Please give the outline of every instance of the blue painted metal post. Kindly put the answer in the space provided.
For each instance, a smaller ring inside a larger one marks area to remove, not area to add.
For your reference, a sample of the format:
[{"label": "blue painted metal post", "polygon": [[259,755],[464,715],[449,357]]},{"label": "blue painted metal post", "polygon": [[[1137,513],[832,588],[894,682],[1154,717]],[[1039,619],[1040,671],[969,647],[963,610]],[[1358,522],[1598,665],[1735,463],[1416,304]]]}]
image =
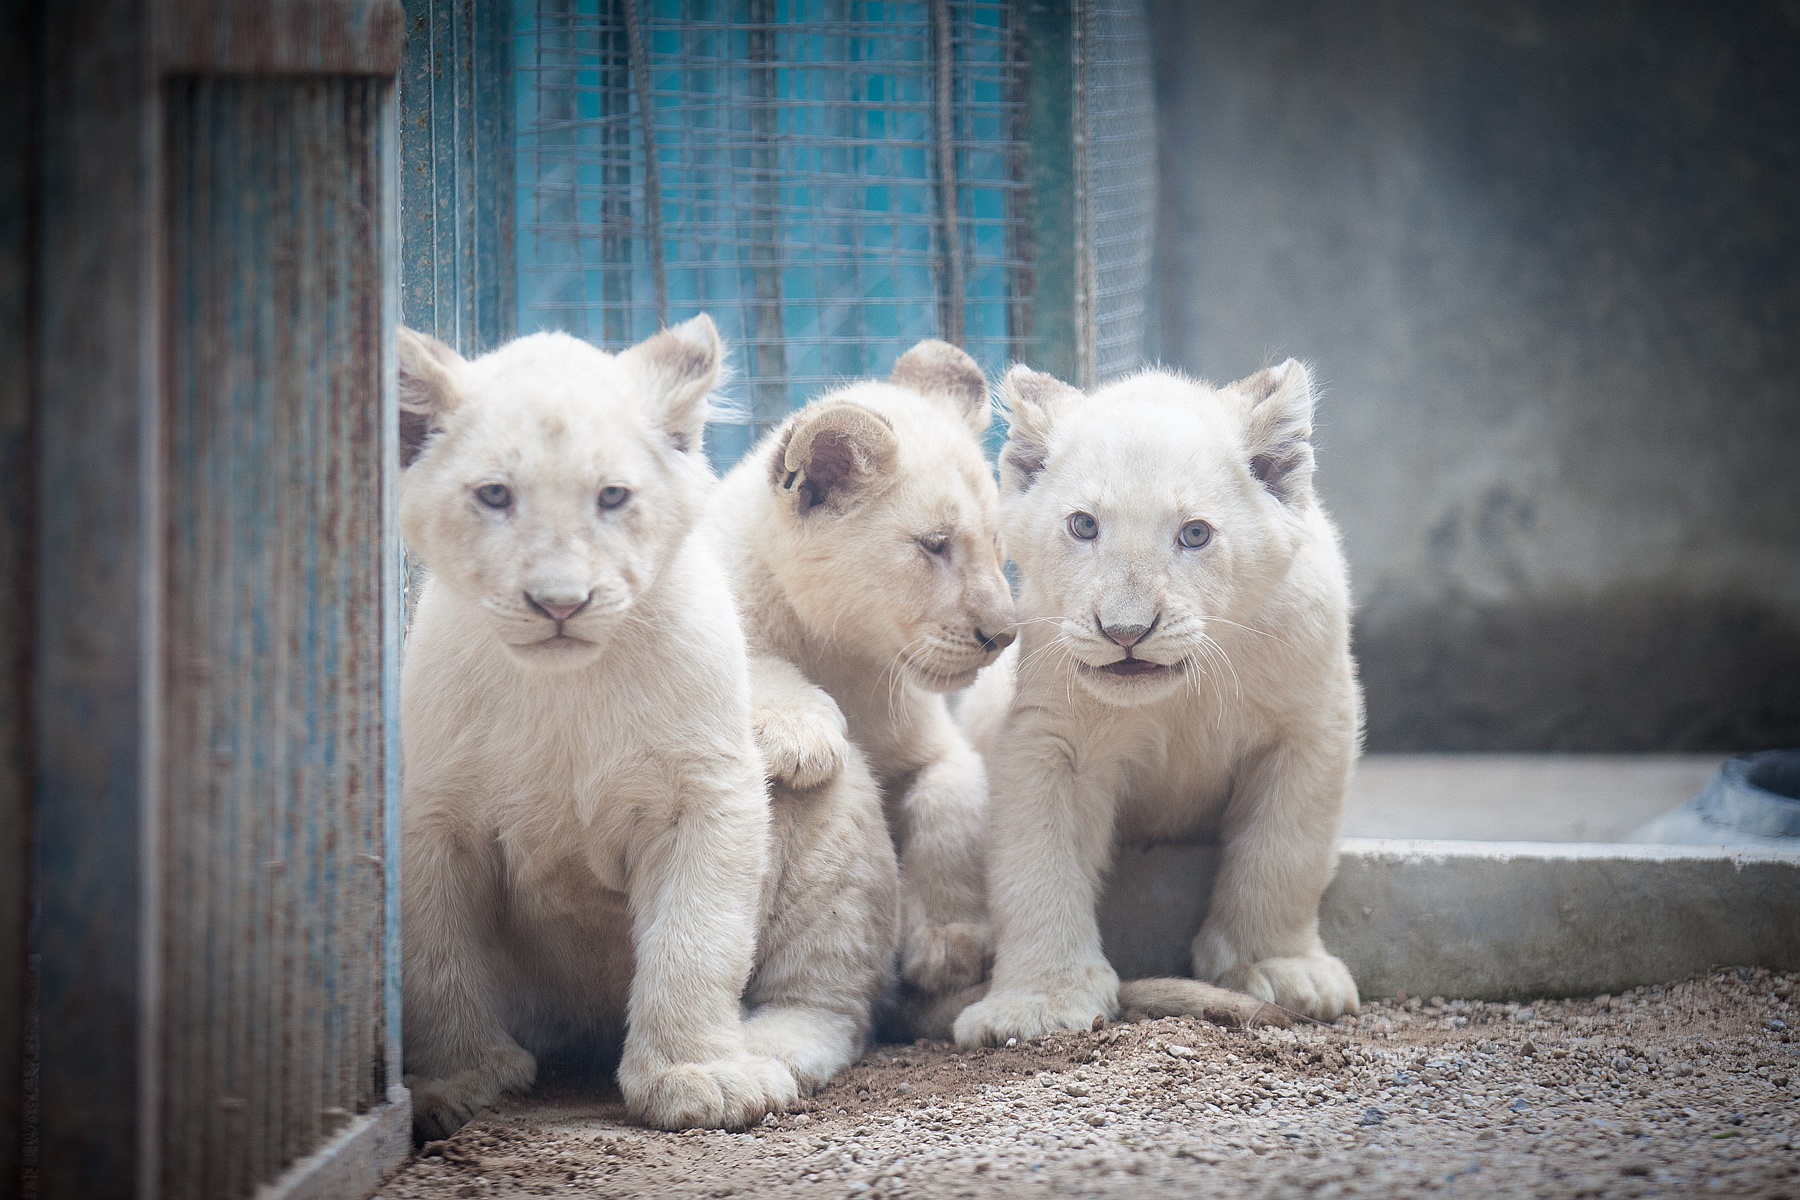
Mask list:
[{"label": "blue painted metal post", "polygon": [[[405,1153],[409,1121],[399,1075],[396,822],[397,562],[395,539],[396,75],[405,36],[400,0],[81,0],[43,8],[43,160],[28,187],[41,218],[29,316],[36,454],[30,771],[37,821],[40,982],[36,1176],[39,1197],[217,1197],[360,1194]],[[17,416],[0,386],[0,456]],[[0,268],[10,225],[0,189]],[[0,835],[9,810],[0,760]]]}]

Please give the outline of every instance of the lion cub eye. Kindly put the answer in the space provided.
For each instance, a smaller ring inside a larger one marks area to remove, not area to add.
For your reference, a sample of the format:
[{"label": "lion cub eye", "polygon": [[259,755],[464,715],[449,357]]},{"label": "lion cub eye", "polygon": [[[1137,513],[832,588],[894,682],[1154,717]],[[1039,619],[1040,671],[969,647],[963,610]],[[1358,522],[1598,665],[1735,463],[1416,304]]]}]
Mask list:
[{"label": "lion cub eye", "polygon": [[1080,540],[1092,540],[1096,538],[1099,532],[1097,519],[1089,513],[1079,511],[1070,515],[1067,521],[1067,526],[1071,535]]},{"label": "lion cub eye", "polygon": [[475,494],[480,503],[491,509],[504,510],[512,505],[513,497],[509,488],[503,484],[491,483],[475,488]]},{"label": "lion cub eye", "polygon": [[1183,524],[1178,535],[1179,544],[1184,548],[1193,549],[1201,548],[1209,543],[1213,535],[1213,529],[1206,521],[1195,520]]},{"label": "lion cub eye", "polygon": [[948,534],[934,533],[917,538],[917,543],[930,554],[939,555],[945,553],[948,547],[949,539]]},{"label": "lion cub eye", "polygon": [[601,489],[598,495],[598,503],[602,509],[616,509],[630,497],[630,490],[622,486],[616,485],[610,485]]}]

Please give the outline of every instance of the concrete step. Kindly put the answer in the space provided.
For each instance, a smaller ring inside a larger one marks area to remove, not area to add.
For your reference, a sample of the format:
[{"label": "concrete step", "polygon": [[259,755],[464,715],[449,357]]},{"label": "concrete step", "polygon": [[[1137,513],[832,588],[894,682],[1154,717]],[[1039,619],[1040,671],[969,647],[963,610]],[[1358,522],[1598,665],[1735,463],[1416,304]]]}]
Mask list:
[{"label": "concrete step", "polygon": [[1695,797],[1718,770],[1726,755],[1626,755],[1422,754],[1418,755],[1367,755],[1361,761],[1346,799],[1342,833],[1344,837],[1577,842],[1620,841],[1634,829]]},{"label": "concrete step", "polygon": [[[1591,830],[1613,838],[1692,797],[1724,757],[1643,759],[1504,756],[1396,756],[1370,760],[1347,806],[1346,830],[1417,831],[1410,837],[1345,837],[1336,877],[1321,905],[1321,937],[1349,966],[1365,996],[1406,994],[1498,1000],[1595,994],[1678,979],[1721,963],[1800,971],[1800,850],[1644,845],[1555,837],[1566,830]],[[1188,946],[1205,916],[1219,857],[1216,845],[1165,844],[1121,849],[1099,916],[1111,963],[1126,977],[1188,973]]]}]

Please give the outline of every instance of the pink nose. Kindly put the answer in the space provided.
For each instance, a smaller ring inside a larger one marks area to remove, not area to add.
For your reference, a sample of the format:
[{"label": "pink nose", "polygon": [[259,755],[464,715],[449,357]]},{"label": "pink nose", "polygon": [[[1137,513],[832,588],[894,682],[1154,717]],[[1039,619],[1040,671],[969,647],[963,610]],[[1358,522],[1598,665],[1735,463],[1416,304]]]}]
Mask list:
[{"label": "pink nose", "polygon": [[535,597],[528,597],[529,601],[537,608],[559,624],[567,620],[587,605],[587,598],[572,604],[553,604]]},{"label": "pink nose", "polygon": [[1101,624],[1101,631],[1110,640],[1122,647],[1128,649],[1143,639],[1153,627],[1155,622],[1148,624]]}]

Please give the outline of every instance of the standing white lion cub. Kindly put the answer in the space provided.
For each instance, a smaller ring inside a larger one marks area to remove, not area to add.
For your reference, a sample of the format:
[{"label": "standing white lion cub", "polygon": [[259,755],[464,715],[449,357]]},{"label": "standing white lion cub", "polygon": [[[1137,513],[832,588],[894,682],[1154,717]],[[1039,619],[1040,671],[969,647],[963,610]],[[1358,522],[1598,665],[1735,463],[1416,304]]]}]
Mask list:
[{"label": "standing white lion cub", "polygon": [[1004,527],[1021,582],[1022,634],[1010,689],[1004,661],[970,700],[991,775],[990,906],[997,928],[992,991],[957,1017],[955,1036],[964,1047],[1088,1025],[1117,1011],[1119,979],[1103,954],[1094,908],[1115,842],[1216,835],[1223,856],[1208,915],[1191,948],[1194,975],[1326,1020],[1359,1007],[1354,980],[1318,939],[1317,904],[1334,871],[1341,808],[1359,743],[1360,697],[1348,645],[1348,586],[1335,531],[1313,493],[1312,392],[1306,368],[1292,360],[1220,389],[1164,373],[1144,373],[1086,395],[1045,375],[1015,367],[1002,386],[1013,424],[1001,458]]},{"label": "standing white lion cub", "polygon": [[699,449],[707,400],[723,351],[711,320],[701,316],[613,357],[561,333],[525,337],[473,362],[408,330],[400,338],[403,461],[401,528],[431,571],[413,626],[402,678],[404,1048],[418,1134],[443,1137],[496,1097],[534,1079],[534,1050],[624,1042],[617,1079],[631,1113],[667,1128],[743,1125],[795,1099],[798,1085],[819,1085],[857,1055],[893,953],[896,868],[872,782],[851,764],[837,784],[801,798],[780,793],[772,810],[753,736],[745,644],[722,568],[694,531],[713,480]]},{"label": "standing white lion cub", "polygon": [[987,380],[971,357],[947,343],[928,339],[901,356],[888,381],[863,381],[838,389],[807,405],[764,439],[723,481],[710,506],[711,534],[730,567],[752,647],[757,736],[775,778],[802,788],[832,777],[852,755],[845,736],[867,757],[883,792],[900,857],[902,888],[902,975],[928,992],[964,987],[982,978],[988,957],[983,855],[987,782],[982,762],[949,715],[943,693],[964,688],[1013,638],[1014,609],[998,539],[998,494],[978,437],[990,420]]}]

